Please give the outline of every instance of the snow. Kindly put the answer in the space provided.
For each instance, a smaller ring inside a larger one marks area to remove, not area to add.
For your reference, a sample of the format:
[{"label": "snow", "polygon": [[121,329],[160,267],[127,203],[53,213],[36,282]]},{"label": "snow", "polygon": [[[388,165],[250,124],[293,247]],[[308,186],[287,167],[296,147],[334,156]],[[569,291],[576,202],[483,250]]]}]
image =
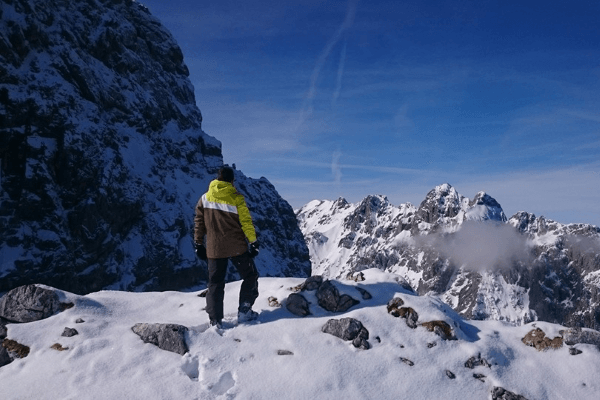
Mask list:
[{"label": "snow", "polygon": [[[494,386],[499,386],[530,399],[597,399],[600,392],[600,352],[592,345],[575,345],[584,353],[571,356],[567,347],[540,352],[523,344],[520,339],[530,330],[539,327],[550,337],[558,336],[562,326],[541,322],[515,327],[499,321],[465,321],[437,298],[408,294],[397,282],[398,276],[372,269],[363,271],[366,278],[364,282],[344,281],[334,282],[342,291],[360,299],[354,285],[368,290],[373,296],[342,314],[329,313],[318,306],[313,292],[303,292],[311,302],[311,315],[303,319],[293,315],[284,308],[270,308],[267,300],[271,295],[283,302],[291,292],[290,288],[304,282],[299,278],[260,278],[259,285],[261,294],[254,307],[260,314],[258,323],[237,325],[235,317],[240,281],[226,284],[224,329],[209,328],[202,298],[195,292],[152,292],[142,293],[103,291],[82,296],[60,291],[61,301],[72,301],[74,307],[45,320],[24,324],[8,324],[8,338],[30,346],[31,354],[0,369],[0,399],[107,399],[339,399],[390,398],[423,399],[436,398],[459,399],[467,398],[488,399]],[[183,324],[191,329],[186,339],[191,351],[183,356],[146,344],[130,330],[138,322]],[[445,341],[422,327],[410,329],[401,318],[394,318],[387,313],[386,302],[398,295],[419,313],[419,322],[440,318],[454,326],[459,340]],[[320,331],[328,319],[355,317],[369,330],[371,350],[356,350],[351,344]],[[472,370],[464,366],[465,361],[479,354],[493,364],[491,368],[480,366]],[[69,338],[60,336],[65,327],[76,328],[80,334]],[[50,348],[55,342],[70,349],[61,352]],[[473,372],[486,375],[485,383],[473,378]],[[412,360],[414,367],[401,362],[400,356]],[[290,350],[294,355],[277,355],[278,350]],[[444,370],[452,371],[457,379],[449,380]],[[86,322],[74,323],[80,317]]]}]

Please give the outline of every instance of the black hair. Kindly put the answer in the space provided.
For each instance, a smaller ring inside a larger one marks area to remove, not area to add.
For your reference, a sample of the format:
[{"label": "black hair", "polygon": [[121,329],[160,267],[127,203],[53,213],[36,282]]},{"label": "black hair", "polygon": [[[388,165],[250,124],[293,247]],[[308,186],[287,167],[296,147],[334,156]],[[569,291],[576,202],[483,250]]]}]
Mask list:
[{"label": "black hair", "polygon": [[224,181],[232,183],[234,179],[234,171],[231,167],[227,166],[226,166],[219,168],[217,180],[218,179],[220,181]]}]

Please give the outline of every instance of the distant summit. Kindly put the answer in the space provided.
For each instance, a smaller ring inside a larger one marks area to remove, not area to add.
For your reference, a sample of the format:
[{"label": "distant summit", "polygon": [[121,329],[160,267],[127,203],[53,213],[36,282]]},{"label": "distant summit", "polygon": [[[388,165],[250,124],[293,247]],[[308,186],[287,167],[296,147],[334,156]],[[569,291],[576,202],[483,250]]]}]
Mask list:
[{"label": "distant summit", "polygon": [[497,200],[484,192],[478,192],[472,200],[461,195],[448,183],[433,188],[417,208],[409,203],[393,206],[384,195],[368,196],[360,202],[351,205],[342,199],[331,201],[312,201],[296,211],[296,215],[310,252],[314,273],[333,278],[340,278],[368,268],[376,268],[403,276],[417,293],[437,295],[464,317],[476,319],[495,319],[521,324],[537,319],[574,326],[600,329],[600,228],[585,224],[563,224],[525,212],[519,212],[508,220]]}]

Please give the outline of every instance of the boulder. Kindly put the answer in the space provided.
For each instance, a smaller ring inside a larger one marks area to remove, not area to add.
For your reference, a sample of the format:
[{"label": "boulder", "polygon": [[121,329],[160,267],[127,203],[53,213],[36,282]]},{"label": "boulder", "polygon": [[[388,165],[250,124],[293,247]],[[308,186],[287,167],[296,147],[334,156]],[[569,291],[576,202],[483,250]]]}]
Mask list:
[{"label": "boulder", "polygon": [[21,344],[13,340],[7,339],[2,340],[2,347],[5,348],[9,355],[12,360],[16,358],[23,358],[27,357],[30,351],[29,347]]},{"label": "boulder", "polygon": [[71,337],[79,334],[77,330],[73,328],[65,327],[65,328],[61,336],[66,337]]},{"label": "boulder", "polygon": [[449,370],[445,370],[445,372],[446,376],[450,379],[455,379],[456,377],[456,376],[453,372]]},{"label": "boulder", "polygon": [[175,324],[156,324],[138,323],[132,327],[132,331],[138,335],[146,343],[150,343],[157,346],[161,349],[183,355],[189,350],[185,340],[185,335],[188,330],[188,328],[184,326]]},{"label": "boulder", "polygon": [[574,347],[570,347],[572,348],[569,348],[569,351],[570,355],[577,355],[582,353],[582,351]]},{"label": "boulder", "polygon": [[327,311],[336,312],[344,312],[353,306],[360,302],[345,294],[340,297],[339,291],[330,280],[326,280],[321,284],[317,290],[316,295],[319,305]]},{"label": "boulder", "polygon": [[369,331],[364,327],[360,321],[352,318],[343,318],[339,320],[331,319],[322,327],[322,331],[333,335],[344,340],[349,341],[351,340],[354,347],[364,349],[369,349],[370,345],[367,340],[369,337]]},{"label": "boulder", "polygon": [[407,326],[408,326],[413,329],[416,329],[417,325],[418,317],[418,313],[413,309],[409,307],[403,307],[399,309],[399,313],[400,317],[405,318]]},{"label": "boulder", "polygon": [[4,295],[0,301],[0,316],[11,322],[21,323],[30,322],[41,320],[49,317],[61,310],[61,305],[58,295],[55,291],[31,284],[15,288]]},{"label": "boulder", "polygon": [[286,309],[295,315],[303,317],[311,314],[309,307],[309,302],[301,294],[293,293],[288,296],[286,303]]},{"label": "boulder", "polygon": [[565,343],[568,345],[583,344],[589,344],[596,345],[600,350],[600,332],[589,329],[584,330],[579,327],[574,328],[570,328],[565,331],[561,331],[561,333]]},{"label": "boulder", "polygon": [[444,321],[438,320],[432,321],[420,324],[431,332],[433,332],[439,336],[444,340],[455,340],[457,339],[454,332],[452,328],[449,324]]},{"label": "boulder", "polygon": [[556,337],[553,339],[546,337],[544,332],[539,328],[530,331],[522,338],[522,342],[528,346],[534,347],[539,351],[544,351],[549,348],[556,349],[563,347],[563,337]]},{"label": "boulder", "polygon": [[527,400],[524,396],[518,395],[503,388],[499,387],[494,387],[492,390],[492,400]]},{"label": "boulder", "polygon": [[323,277],[319,275],[309,277],[301,286],[301,291],[309,291],[316,290],[320,287],[323,282]]}]

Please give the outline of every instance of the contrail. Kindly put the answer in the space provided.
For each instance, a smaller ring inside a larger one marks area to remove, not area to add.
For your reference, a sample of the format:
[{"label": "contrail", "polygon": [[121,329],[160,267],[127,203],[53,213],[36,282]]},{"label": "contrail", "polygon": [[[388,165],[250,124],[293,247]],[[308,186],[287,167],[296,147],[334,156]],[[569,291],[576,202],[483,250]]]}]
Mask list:
[{"label": "contrail", "polygon": [[313,100],[316,94],[317,81],[323,66],[335,45],[338,43],[344,32],[352,26],[355,17],[357,6],[359,0],[350,0],[348,6],[345,19],[333,36],[329,40],[318,58],[312,73],[308,92],[305,99],[299,122],[298,127],[312,114],[313,108]]},{"label": "contrail", "polygon": [[347,43],[345,40],[343,45],[340,57],[340,62],[338,68],[336,87],[334,94],[333,95],[332,104],[334,107],[336,103],[341,91],[343,73],[346,55],[346,51]]},{"label": "contrail", "polygon": [[342,154],[340,150],[336,150],[333,154],[332,157],[332,161],[331,166],[332,174],[334,178],[334,182],[336,185],[340,185],[342,176],[341,167],[339,163],[340,158]]}]

